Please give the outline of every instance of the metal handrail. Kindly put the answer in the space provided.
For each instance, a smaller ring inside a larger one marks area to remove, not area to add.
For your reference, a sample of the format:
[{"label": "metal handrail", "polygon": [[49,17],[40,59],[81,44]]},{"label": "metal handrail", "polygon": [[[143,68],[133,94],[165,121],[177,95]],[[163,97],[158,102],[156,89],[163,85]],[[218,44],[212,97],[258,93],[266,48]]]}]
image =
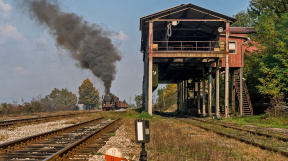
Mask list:
[{"label": "metal handrail", "polygon": [[[161,50],[167,51],[170,50],[177,50],[181,51],[185,50],[202,51],[212,51],[212,50],[219,41],[154,41],[152,42],[158,44],[158,49]],[[171,43],[174,44],[169,46],[169,42],[171,45]],[[204,44],[206,43],[210,44],[208,45]],[[202,46],[201,44],[202,42]],[[164,45],[161,45],[162,44]]]},{"label": "metal handrail", "polygon": [[[253,111],[252,104],[248,90],[245,79],[243,79],[243,86],[245,90],[244,89],[248,103],[251,113],[251,115],[253,115]],[[241,95],[240,91],[239,86],[236,80],[236,77],[234,77],[235,81],[234,80],[235,84],[235,87],[238,94],[239,91],[239,96],[237,93],[238,100],[240,100],[240,93]],[[239,74],[237,70],[236,72],[237,72],[236,74],[238,77],[239,79],[239,76],[237,74]],[[241,109],[244,110],[244,109],[245,108]]]}]

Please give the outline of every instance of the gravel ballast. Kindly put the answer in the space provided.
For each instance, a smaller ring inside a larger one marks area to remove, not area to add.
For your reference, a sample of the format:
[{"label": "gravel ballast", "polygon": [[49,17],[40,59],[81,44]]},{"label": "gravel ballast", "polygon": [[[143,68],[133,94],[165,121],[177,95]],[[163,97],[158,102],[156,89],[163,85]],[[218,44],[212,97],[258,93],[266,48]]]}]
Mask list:
[{"label": "gravel ballast", "polygon": [[73,120],[71,119],[67,120],[66,118],[65,120],[53,121],[44,123],[29,125],[18,127],[3,129],[0,130],[0,144],[11,141],[26,137],[54,130],[69,126],[74,125],[70,123],[66,123],[66,122],[70,122]]},{"label": "gravel ballast", "polygon": [[110,137],[109,139],[103,147],[97,151],[97,154],[101,154],[99,155],[95,155],[88,161],[105,161],[105,154],[109,148],[118,148],[122,153],[122,157],[127,159],[138,160],[139,160],[138,154],[139,156],[140,152],[140,146],[136,144],[129,139],[127,138],[128,134],[126,130],[124,125],[122,125],[116,132],[114,136]]}]

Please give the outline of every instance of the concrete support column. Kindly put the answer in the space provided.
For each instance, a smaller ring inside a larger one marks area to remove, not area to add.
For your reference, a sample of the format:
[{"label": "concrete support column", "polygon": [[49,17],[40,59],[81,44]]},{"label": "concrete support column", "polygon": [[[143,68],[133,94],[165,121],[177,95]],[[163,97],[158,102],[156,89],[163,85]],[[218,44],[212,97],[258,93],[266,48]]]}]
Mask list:
[{"label": "concrete support column", "polygon": [[181,81],[180,84],[180,108],[182,112],[183,110],[183,81]]},{"label": "concrete support column", "polygon": [[144,65],[144,69],[143,82],[143,105],[145,109],[145,111],[148,111],[148,76],[147,78],[148,74],[148,60],[147,62],[145,57]]},{"label": "concrete support column", "polygon": [[181,111],[181,82],[177,83],[179,84],[179,111]]},{"label": "concrete support column", "polygon": [[195,104],[196,106],[196,95],[197,91],[196,90],[197,84],[193,78],[194,89],[193,90],[194,94],[193,92],[193,109]]},{"label": "concrete support column", "polygon": [[182,87],[183,91],[182,89],[182,94],[183,98],[182,96],[183,107],[183,111],[185,111],[185,82],[183,79],[182,83]]},{"label": "concrete support column", "polygon": [[201,90],[200,83],[200,78],[197,83],[198,83],[198,91],[197,95],[198,103],[197,102],[198,109],[198,113],[200,116],[201,112],[200,108],[201,104],[200,94]]},{"label": "concrete support column", "polygon": [[226,48],[225,65],[225,118],[229,117],[229,33],[230,23],[228,22],[226,22]]},{"label": "concrete support column", "polygon": [[186,113],[188,108],[187,107],[187,97],[188,99],[187,90],[188,92],[187,85],[187,80],[184,80],[184,97],[185,107],[185,111]]},{"label": "concrete support column", "polygon": [[153,23],[151,20],[149,23],[149,73],[148,71],[149,75],[149,79],[148,83],[149,81],[148,90],[148,112],[152,117],[152,73],[153,59],[152,55],[153,49],[152,51],[153,43]]},{"label": "concrete support column", "polygon": [[185,82],[183,79],[182,84],[182,110],[185,111]]},{"label": "concrete support column", "polygon": [[[205,78],[204,76],[202,82],[202,116],[206,116],[206,106],[205,91]],[[205,68],[203,68],[203,76],[205,75]]]},{"label": "concrete support column", "polygon": [[231,95],[232,99],[231,97],[232,101],[232,113],[235,113],[236,109],[235,106],[236,108],[235,103],[235,85],[234,87],[235,83],[235,80],[234,71],[231,71],[231,77],[232,75],[231,81],[232,93],[232,97]]},{"label": "concrete support column", "polygon": [[[193,95],[190,94],[191,88],[189,88],[189,81],[187,79],[187,109],[188,109],[190,104],[191,104],[189,100],[189,97],[191,101],[191,96]],[[192,82],[193,81],[190,82],[191,84]]]},{"label": "concrete support column", "polygon": [[210,64],[209,69],[210,76],[209,74],[208,78],[208,114],[210,118],[212,115],[212,75],[211,71],[212,73],[212,68]]},{"label": "concrete support column", "polygon": [[216,109],[215,108],[216,115],[215,113],[216,118],[220,118],[220,114],[219,103],[219,88],[220,78],[219,80],[220,75],[219,64],[219,58],[216,62],[216,67],[217,71],[216,69],[215,80],[215,89],[216,87],[215,92],[215,107]]},{"label": "concrete support column", "polygon": [[180,85],[181,84],[177,83],[177,111],[181,110],[180,109]]}]

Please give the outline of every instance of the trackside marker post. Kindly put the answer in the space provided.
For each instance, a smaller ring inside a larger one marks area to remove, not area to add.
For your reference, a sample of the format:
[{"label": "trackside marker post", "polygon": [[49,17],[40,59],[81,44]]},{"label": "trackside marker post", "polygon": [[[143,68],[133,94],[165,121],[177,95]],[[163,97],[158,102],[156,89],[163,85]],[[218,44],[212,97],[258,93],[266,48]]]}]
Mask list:
[{"label": "trackside marker post", "polygon": [[135,120],[135,131],[136,139],[136,143],[141,143],[142,145],[141,144],[142,151],[140,153],[140,159],[138,160],[143,161],[147,161],[147,152],[145,150],[145,143],[146,143],[150,142],[150,138],[149,121],[147,120],[140,119],[142,120]]}]

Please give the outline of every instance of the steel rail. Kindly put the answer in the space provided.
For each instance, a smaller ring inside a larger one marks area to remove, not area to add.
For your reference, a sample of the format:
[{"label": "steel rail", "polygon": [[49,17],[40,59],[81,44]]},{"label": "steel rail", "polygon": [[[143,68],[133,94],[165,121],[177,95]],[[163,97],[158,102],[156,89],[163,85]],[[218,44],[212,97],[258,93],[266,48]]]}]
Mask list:
[{"label": "steel rail", "polygon": [[51,156],[45,159],[44,161],[64,160],[69,160],[69,157],[73,156],[73,154],[78,152],[80,150],[84,148],[84,146],[93,140],[99,135],[104,132],[109,128],[115,124],[119,121],[120,121],[120,118],[118,118],[118,119],[110,123],[98,130],[83,138],[73,143],[68,146],[57,152]]},{"label": "steel rail", "polygon": [[286,138],[274,135],[264,133],[250,130],[237,127],[224,124],[212,122],[213,121],[208,121],[195,118],[192,118],[195,120],[209,123],[222,126],[227,128],[236,129],[234,130],[244,131],[250,133],[256,134],[260,136],[263,136],[271,138],[275,138],[282,141],[287,142],[288,140],[288,138]]},{"label": "steel rail", "polygon": [[[264,149],[275,152],[279,153],[287,157],[288,157],[288,152],[284,151],[274,148],[260,144],[252,141],[246,140],[242,138],[236,136],[214,130],[197,124],[190,122],[186,122],[188,123],[203,129],[208,131],[212,131],[212,132],[217,134],[223,136],[230,138],[232,138],[239,141],[249,144],[254,146],[259,147],[262,149]],[[196,119],[195,121],[197,121]]]},{"label": "steel rail", "polygon": [[2,153],[6,153],[20,148],[21,146],[25,146],[34,142],[39,141],[52,136],[58,135],[65,132],[72,130],[79,127],[79,126],[83,126],[91,123],[96,122],[104,118],[102,117],[99,118],[91,120],[78,124],[70,126],[55,130],[30,136],[15,140],[1,144],[0,145],[0,154]]}]

